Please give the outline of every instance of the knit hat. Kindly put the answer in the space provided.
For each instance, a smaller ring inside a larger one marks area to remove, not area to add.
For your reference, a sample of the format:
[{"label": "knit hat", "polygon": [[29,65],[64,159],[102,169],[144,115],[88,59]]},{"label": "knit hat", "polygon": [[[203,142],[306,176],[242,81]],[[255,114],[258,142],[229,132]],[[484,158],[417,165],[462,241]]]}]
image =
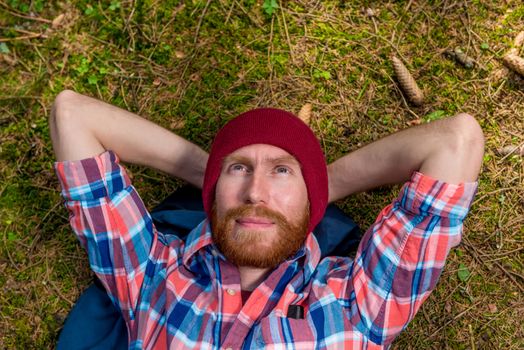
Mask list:
[{"label": "knit hat", "polygon": [[202,190],[204,209],[210,218],[215,195],[215,190],[224,158],[239,148],[254,144],[268,144],[281,148],[295,157],[301,165],[301,170],[307,189],[310,206],[310,220],[307,232],[311,232],[323,217],[328,201],[328,182],[326,161],[320,145],[312,130],[301,120],[291,113],[282,110],[271,108],[261,108],[245,112],[227,123],[217,134],[212,145],[207,164]]}]

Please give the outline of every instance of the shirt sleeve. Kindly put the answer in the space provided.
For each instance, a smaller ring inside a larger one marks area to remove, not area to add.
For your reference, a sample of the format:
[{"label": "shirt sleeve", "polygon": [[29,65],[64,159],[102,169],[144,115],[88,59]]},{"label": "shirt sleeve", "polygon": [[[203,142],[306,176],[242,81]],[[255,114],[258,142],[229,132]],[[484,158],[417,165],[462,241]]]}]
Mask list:
[{"label": "shirt sleeve", "polygon": [[410,181],[403,186],[397,199],[383,210],[362,239],[353,264],[348,288],[351,323],[376,344],[389,344],[409,323],[434,288],[440,276],[450,249],[461,241],[462,225],[476,192],[477,183],[448,184],[415,171]]},{"label": "shirt sleeve", "polygon": [[120,308],[126,321],[132,320],[144,276],[149,254],[156,237],[151,218],[130,180],[125,170],[119,163],[118,157],[110,150],[96,157],[75,161],[55,162],[55,169],[62,187],[62,195],[70,215],[70,223],[81,244],[87,251],[91,267],[104,285],[113,302]]}]

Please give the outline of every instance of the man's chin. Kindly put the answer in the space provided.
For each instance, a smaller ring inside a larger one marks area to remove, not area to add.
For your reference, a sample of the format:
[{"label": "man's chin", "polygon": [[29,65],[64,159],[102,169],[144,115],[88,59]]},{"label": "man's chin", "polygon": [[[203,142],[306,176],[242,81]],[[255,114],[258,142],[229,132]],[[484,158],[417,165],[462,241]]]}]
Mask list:
[{"label": "man's chin", "polygon": [[277,235],[277,231],[275,225],[268,227],[259,227],[253,228],[237,227],[239,226],[234,227],[231,233],[231,237],[240,244],[244,243],[245,244],[265,246],[270,247],[274,244],[275,236]]}]

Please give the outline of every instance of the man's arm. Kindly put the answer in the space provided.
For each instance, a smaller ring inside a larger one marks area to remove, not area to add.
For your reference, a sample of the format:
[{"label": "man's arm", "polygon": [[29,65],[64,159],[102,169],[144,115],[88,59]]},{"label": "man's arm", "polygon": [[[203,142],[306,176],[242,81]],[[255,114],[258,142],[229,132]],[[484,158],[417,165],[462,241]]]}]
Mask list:
[{"label": "man's arm", "polygon": [[351,323],[373,342],[386,345],[391,343],[413,318],[436,285],[443,269],[450,249],[460,243],[463,223],[475,194],[477,186],[476,182],[483,155],[483,138],[481,130],[474,118],[466,114],[460,114],[454,117],[399,132],[367,146],[335,162],[330,169],[330,192],[332,200],[380,185],[405,182],[396,200],[383,209],[362,239],[348,276],[348,283],[343,295],[349,302],[348,314]]},{"label": "man's arm", "polygon": [[484,140],[481,128],[473,117],[467,114],[459,114],[453,117],[418,126],[398,132],[368,145],[337,160],[328,166],[329,186],[329,198],[330,202],[343,198],[351,194],[367,190],[382,185],[402,183],[408,180],[415,170],[439,180],[456,184],[463,182],[475,181],[478,175],[483,158]]},{"label": "man's arm", "polygon": [[136,164],[148,166],[165,172],[182,179],[201,188],[208,156],[206,152],[197,146],[167,130],[153,123],[134,114],[92,98],[67,90],[58,95],[53,106],[50,119],[50,129],[55,153],[58,161],[69,160],[78,160],[95,156],[107,150],[112,150],[124,161]]}]

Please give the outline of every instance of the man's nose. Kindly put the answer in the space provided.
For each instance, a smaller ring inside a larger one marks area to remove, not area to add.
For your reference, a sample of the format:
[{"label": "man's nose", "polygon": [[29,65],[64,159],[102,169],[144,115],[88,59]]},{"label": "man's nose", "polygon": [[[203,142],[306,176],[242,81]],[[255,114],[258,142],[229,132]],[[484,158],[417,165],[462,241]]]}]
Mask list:
[{"label": "man's nose", "polygon": [[269,197],[269,187],[268,179],[259,171],[254,171],[251,176],[250,175],[246,184],[245,195],[244,200],[246,204],[258,204],[262,203],[267,204]]}]

